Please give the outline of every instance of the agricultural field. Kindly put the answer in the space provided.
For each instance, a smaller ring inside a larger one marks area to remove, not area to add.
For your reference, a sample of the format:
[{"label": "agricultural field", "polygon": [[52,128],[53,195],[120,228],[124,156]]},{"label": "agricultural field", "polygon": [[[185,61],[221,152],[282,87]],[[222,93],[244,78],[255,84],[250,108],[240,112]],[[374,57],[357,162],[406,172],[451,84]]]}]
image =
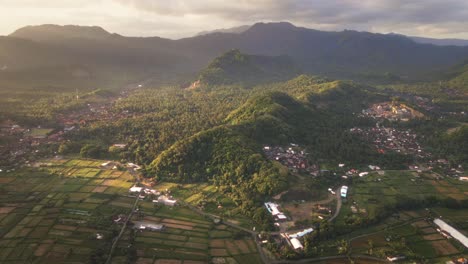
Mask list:
[{"label": "agricultural field", "polygon": [[201,208],[204,212],[227,217],[241,226],[248,228],[252,228],[252,221],[238,211],[238,208],[232,200],[218,191],[216,186],[207,183],[185,184],[179,184],[167,182],[162,182],[157,184],[154,188],[161,191],[165,191],[167,190],[175,197],[184,203]]},{"label": "agricultural field", "polygon": [[336,221],[340,224],[344,224],[346,216],[351,216],[356,220],[367,218],[368,219],[373,219],[381,213],[384,208],[393,207],[397,204],[398,200],[404,197],[416,200],[422,200],[431,197],[442,199],[452,198],[456,200],[465,200],[468,187],[468,183],[463,182],[447,178],[439,179],[434,175],[426,173],[419,174],[414,172],[406,171],[385,171],[385,175],[380,175],[376,173],[372,173],[364,177],[355,179],[350,187],[348,198],[343,205],[342,210]]},{"label": "agricultural field", "polygon": [[128,248],[133,246],[136,250],[136,263],[262,263],[257,250],[256,245],[250,235],[221,224],[216,224],[184,207],[176,207],[156,206],[149,202],[141,202],[138,207],[142,213],[133,217],[133,222],[144,221],[142,222],[163,224],[165,228],[161,231],[142,231],[128,228],[119,243],[113,258],[113,263],[126,263],[128,256]]},{"label": "agricultural field", "polygon": [[[100,168],[103,161],[97,160],[69,159],[52,159],[39,162],[30,167],[0,174],[0,263],[102,263],[106,258],[113,240],[123,227],[113,222],[114,217],[122,214],[128,215],[135,202],[135,198],[128,195],[128,190],[136,181],[130,172]],[[127,263],[130,256],[129,245],[136,249],[136,255],[132,262],[141,263],[262,263],[255,244],[249,233],[244,233],[222,224],[216,224],[183,206],[170,207],[156,206],[150,201],[140,201],[138,205],[139,213],[134,214],[131,222],[145,221],[165,225],[162,232],[135,231],[131,223],[125,230],[113,255],[112,263]],[[195,186],[179,186],[169,183],[162,183],[155,187],[159,190],[173,190],[173,194],[181,194],[183,200],[192,197],[198,193],[211,193],[213,186],[201,185],[189,192],[187,188]],[[98,240],[98,234],[104,236]]]},{"label": "agricultural field", "polygon": [[350,239],[350,247],[352,252],[358,254],[369,254],[374,256],[383,258],[388,255],[393,255],[402,254],[406,256],[411,256],[422,257],[431,263],[444,263],[451,259],[464,256],[468,253],[466,249],[457,241],[453,239],[447,239],[436,230],[438,228],[429,220],[425,220],[426,216],[432,212],[422,211],[412,211],[400,212],[400,222],[392,222],[387,220],[383,223],[382,228],[376,228],[374,232],[371,231],[367,234],[356,236]]},{"label": "agricultural field", "polygon": [[[456,240],[446,238],[439,233],[436,226],[432,223],[432,219],[436,217],[442,218],[462,232],[467,233],[468,211],[464,209],[451,209],[443,207],[423,207],[417,210],[402,211],[394,210],[395,206],[403,196],[416,200],[423,200],[433,196],[442,201],[446,199],[461,200],[466,199],[467,183],[448,178],[438,179],[432,174],[419,174],[407,171],[386,171],[384,175],[373,174],[354,180],[347,198],[343,202],[342,209],[335,225],[339,227],[354,225],[363,227],[343,237],[348,240],[352,252],[358,254],[368,254],[383,258],[391,253],[427,259],[430,263],[442,263],[455,257],[468,255],[468,250]],[[386,217],[377,224],[368,226],[366,221],[370,221],[374,218],[383,216],[383,210],[389,210]]]},{"label": "agricultural field", "polygon": [[[35,168],[24,168],[8,173],[4,172],[0,173],[0,263],[88,263],[92,256],[100,257],[96,249],[108,248],[113,237],[120,230],[120,226],[113,224],[112,217],[118,214],[128,214],[135,198],[126,197],[129,188],[133,185],[134,177],[126,171],[105,170],[98,167],[103,161],[75,159],[70,160],[50,159],[37,164]],[[102,239],[97,239],[97,234],[103,235]]]}]

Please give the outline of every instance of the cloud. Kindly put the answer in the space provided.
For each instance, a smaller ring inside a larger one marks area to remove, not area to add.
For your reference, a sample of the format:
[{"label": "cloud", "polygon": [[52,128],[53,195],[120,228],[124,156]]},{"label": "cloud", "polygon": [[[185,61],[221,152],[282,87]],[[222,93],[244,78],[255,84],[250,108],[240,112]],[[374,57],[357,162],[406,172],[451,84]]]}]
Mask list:
[{"label": "cloud", "polygon": [[[464,0],[339,0],[332,1],[314,0],[248,0],[228,1],[206,0],[176,0],[166,1],[144,0],[114,0],[121,4],[137,9],[144,13],[153,14],[163,17],[170,17],[182,19],[188,16],[204,16],[206,20],[224,21],[224,24],[234,24],[238,25],[253,23],[260,21],[289,21],[300,25],[314,27],[319,29],[334,30],[351,29],[387,32],[402,32],[414,35],[429,35],[435,37],[453,36],[458,35],[468,37],[468,1]],[[224,27],[223,23],[217,27]]]},{"label": "cloud", "polygon": [[6,33],[27,24],[41,24],[45,23],[99,25],[111,31],[126,35],[139,35],[144,36],[155,35],[174,38],[186,37],[201,31],[250,24],[261,21],[288,21],[297,25],[325,30],[335,30],[352,29],[386,33],[390,32],[435,37],[453,37],[468,38],[468,1],[464,0],[317,0],[239,0],[233,1],[211,0],[51,0],[44,1],[29,0],[0,0],[0,33]]}]

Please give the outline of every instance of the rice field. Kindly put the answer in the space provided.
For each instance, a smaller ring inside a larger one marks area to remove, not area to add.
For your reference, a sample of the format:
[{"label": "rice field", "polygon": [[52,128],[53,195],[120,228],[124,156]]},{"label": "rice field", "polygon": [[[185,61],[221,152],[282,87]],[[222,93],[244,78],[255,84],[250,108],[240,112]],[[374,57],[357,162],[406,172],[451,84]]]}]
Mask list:
[{"label": "rice field", "polygon": [[[122,201],[116,205],[111,204],[116,195],[122,196],[128,194],[128,188],[133,185],[134,177],[127,172],[100,169],[99,165],[104,161],[73,159],[71,160],[48,160],[43,162],[40,168],[24,168],[8,173],[1,173],[0,181],[0,263],[88,263],[91,256],[95,254],[97,248],[105,248],[119,226],[113,224],[112,215],[129,212],[127,204],[131,204],[134,200]],[[95,238],[98,233],[103,235],[105,239],[99,240]]]},{"label": "rice field", "polygon": [[[0,173],[0,263],[102,263],[105,259],[113,239],[120,230],[121,226],[113,222],[113,218],[121,214],[128,215],[136,198],[128,196],[128,190],[134,183],[134,178],[129,172],[101,168],[102,160],[67,159],[57,160],[44,160],[38,168],[27,167],[8,173]],[[162,232],[134,231],[131,226],[127,229],[118,244],[111,263],[127,263],[129,245],[133,245],[136,249],[135,263],[261,263],[255,244],[250,236],[221,224],[217,225],[185,207],[159,207],[148,201],[140,201],[139,206],[140,213],[134,215],[132,221],[148,221],[166,226]],[[178,189],[183,199],[190,199],[196,192],[189,193],[187,185],[179,190],[180,186],[170,183],[164,183],[156,189],[171,189],[176,197]],[[198,185],[194,190],[205,194],[214,193],[214,186]],[[97,239],[97,234],[103,235],[103,239]],[[193,199],[193,203],[197,203],[198,199]]]}]

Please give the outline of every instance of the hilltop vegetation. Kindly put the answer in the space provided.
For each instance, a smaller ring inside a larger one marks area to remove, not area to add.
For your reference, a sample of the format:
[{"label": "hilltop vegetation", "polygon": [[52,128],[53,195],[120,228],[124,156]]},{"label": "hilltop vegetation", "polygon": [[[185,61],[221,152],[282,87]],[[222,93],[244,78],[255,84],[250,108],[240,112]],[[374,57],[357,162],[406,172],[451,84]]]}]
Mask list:
[{"label": "hilltop vegetation", "polygon": [[[336,83],[321,83],[313,86],[315,90],[304,90],[308,96],[298,96],[305,99],[301,101],[283,92],[273,91],[282,87],[294,87],[293,82],[275,85],[272,92],[261,90],[242,105],[227,115],[223,122],[214,128],[202,131],[193,136],[178,141],[168,149],[164,151],[147,167],[146,175],[160,180],[178,182],[212,182],[247,212],[266,197],[276,194],[287,186],[287,174],[282,166],[265,158],[262,151],[262,145],[287,145],[292,142],[305,146],[312,162],[321,159],[330,162],[349,162],[355,164],[377,163],[389,168],[400,168],[408,159],[403,155],[393,153],[379,155],[360,139],[348,132],[353,123],[354,118],[347,108],[338,108],[333,111],[342,111],[340,116],[316,106],[314,95],[335,100],[338,105],[349,99],[349,89],[366,94],[367,92],[356,85],[343,86]],[[369,101],[372,96],[360,98],[361,104]],[[297,81],[304,81],[308,77],[302,76]],[[310,83],[316,83],[310,78]]]}]

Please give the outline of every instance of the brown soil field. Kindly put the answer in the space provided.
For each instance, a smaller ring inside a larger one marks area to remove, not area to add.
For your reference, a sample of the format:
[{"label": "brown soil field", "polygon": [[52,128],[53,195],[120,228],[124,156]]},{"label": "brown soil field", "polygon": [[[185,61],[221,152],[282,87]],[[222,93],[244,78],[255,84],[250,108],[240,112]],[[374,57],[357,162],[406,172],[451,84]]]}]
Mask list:
[{"label": "brown soil field", "polygon": [[37,227],[30,233],[29,237],[34,238],[42,238],[48,233],[49,229],[49,227]]},{"label": "brown soil field", "polygon": [[455,192],[457,193],[450,193],[449,196],[454,199],[459,200],[464,200],[466,198],[466,194],[464,194],[460,192]]},{"label": "brown soil field", "polygon": [[438,241],[432,241],[431,244],[436,251],[438,255],[450,255],[455,254],[460,252],[451,244],[446,240],[440,240]]},{"label": "brown soil field", "polygon": [[227,249],[231,255],[236,255],[240,253],[239,249],[237,247],[234,243],[234,242],[226,240],[225,244]]},{"label": "brown soil field", "polygon": [[256,251],[256,246],[253,240],[246,240],[246,241],[249,246],[251,250],[251,252],[256,252],[257,250]]},{"label": "brown soil field", "polygon": [[235,240],[234,242],[240,250],[242,254],[250,253],[250,250],[247,244],[244,240]]},{"label": "brown soil field", "polygon": [[194,228],[190,226],[181,225],[166,223],[165,225],[172,228],[179,229],[187,230],[191,230]]},{"label": "brown soil field", "polygon": [[437,232],[434,228],[430,227],[425,228],[421,229],[421,230],[424,234],[428,234]]},{"label": "brown soil field", "polygon": [[188,248],[199,249],[204,250],[208,248],[207,244],[204,244],[192,242],[187,242],[183,245]]},{"label": "brown soil field", "polygon": [[6,177],[4,178],[0,178],[0,184],[7,184],[15,180],[15,178],[10,177]]},{"label": "brown soil field", "polygon": [[411,225],[415,227],[422,228],[428,227],[430,225],[427,222],[423,221],[418,221],[411,224]]},{"label": "brown soil field", "polygon": [[42,256],[49,251],[52,246],[52,244],[40,244],[42,245],[38,245],[40,246],[35,250],[34,255],[40,257]]},{"label": "brown soil field", "polygon": [[436,234],[426,235],[422,237],[426,240],[431,240],[429,241],[436,240],[444,239],[444,237],[438,233],[434,233]]},{"label": "brown soil field", "polygon": [[91,191],[95,193],[100,193],[104,192],[107,188],[106,186],[99,186],[95,188],[93,188],[95,189]]},{"label": "brown soil field", "polygon": [[227,256],[229,255],[226,249],[221,249],[217,248],[215,249],[211,249],[210,252],[211,256]]},{"label": "brown soil field", "polygon": [[16,207],[0,207],[0,214],[7,214],[14,210]]},{"label": "brown soil field", "polygon": [[19,232],[18,237],[24,237],[28,235],[32,230],[32,228],[24,228]]},{"label": "brown soil field", "polygon": [[106,179],[108,180],[103,180],[105,181],[101,184],[103,185],[108,186],[114,186],[116,184],[116,180]]},{"label": "brown soil field", "polygon": [[195,223],[184,221],[172,219],[163,219],[162,222],[167,223],[168,223],[183,225],[192,227],[196,225]]},{"label": "brown soil field", "polygon": [[406,214],[412,217],[417,218],[415,217],[420,217],[420,214],[416,212],[412,211],[405,211],[405,215]]},{"label": "brown soil field", "polygon": [[213,248],[223,248],[225,247],[224,242],[224,240],[220,239],[214,239],[210,241],[210,247]]},{"label": "brown soil field", "polygon": [[53,226],[54,229],[64,230],[73,231],[77,229],[78,228],[74,226],[70,226],[57,224],[58,225]]}]

